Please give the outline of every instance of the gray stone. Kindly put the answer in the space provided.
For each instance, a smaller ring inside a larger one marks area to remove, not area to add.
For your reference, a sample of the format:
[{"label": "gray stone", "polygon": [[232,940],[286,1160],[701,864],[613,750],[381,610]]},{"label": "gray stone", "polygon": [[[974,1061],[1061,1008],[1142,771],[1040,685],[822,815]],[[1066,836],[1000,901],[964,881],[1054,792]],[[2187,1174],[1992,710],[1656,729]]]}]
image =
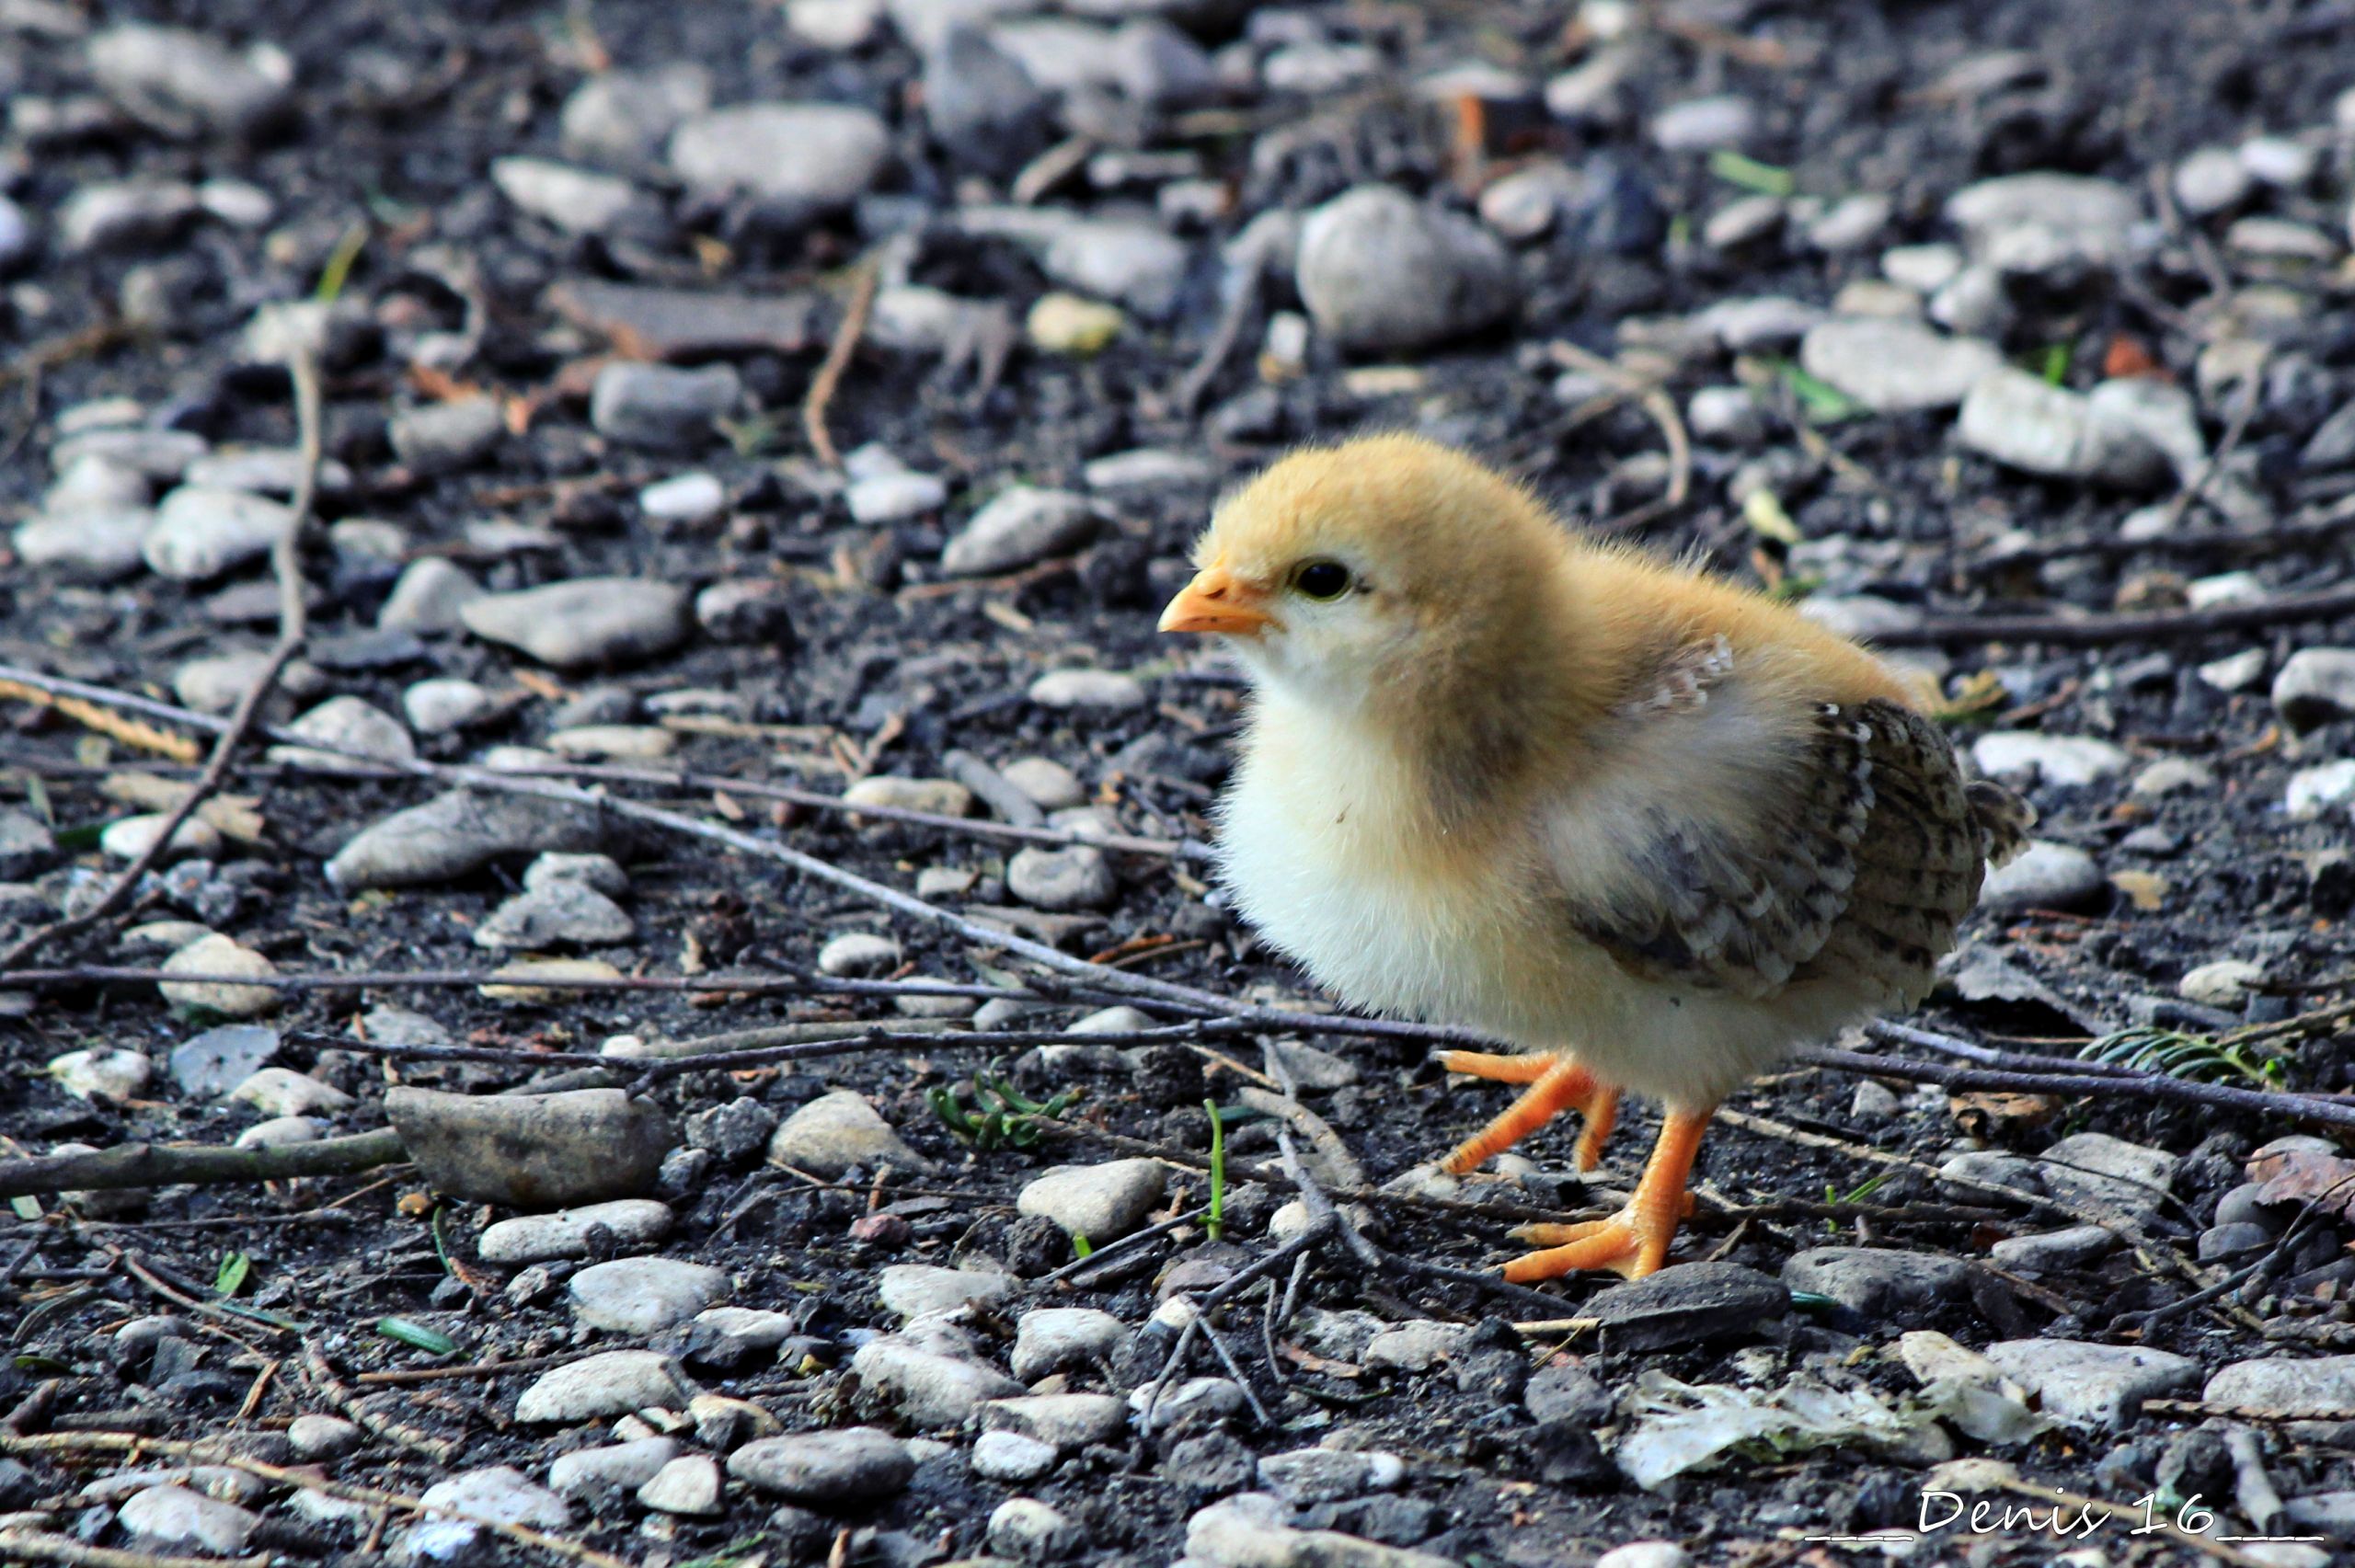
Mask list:
[{"label": "gray stone", "polygon": [[537,856],[524,871],[523,884],[526,890],[538,891],[564,882],[583,885],[610,897],[620,897],[629,889],[627,872],[613,858],[603,853],[547,853]]},{"label": "gray stone", "polygon": [[[215,1014],[233,1020],[263,1016],[281,1009],[283,994],[272,988],[212,980],[167,981],[158,984],[166,1001],[181,1013]],[[273,978],[278,971],[267,957],[217,933],[200,940],[170,956],[161,967],[167,973],[258,979]]]},{"label": "gray stone", "polygon": [[1729,250],[1758,242],[1780,231],[1788,209],[1781,198],[1760,194],[1737,198],[1712,213],[1701,227],[1702,242],[1714,249]]},{"label": "gray stone", "polygon": [[1052,555],[1069,553],[1093,539],[1101,521],[1092,501],[1074,492],[1015,486],[1000,493],[976,512],[942,552],[941,567],[948,575],[965,577],[995,575],[1026,567]]},{"label": "gray stone", "polygon": [[2255,179],[2239,157],[2230,149],[2211,146],[2194,150],[2177,166],[2170,181],[2177,204],[2187,216],[2196,219],[2211,216],[2241,205],[2254,188]]},{"label": "gray stone", "polygon": [[681,1408],[695,1391],[670,1357],[646,1349],[601,1353],[557,1368],[535,1379],[518,1399],[514,1419],[526,1423],[569,1423],[627,1413],[648,1406]]},{"label": "gray stone", "polygon": [[429,1185],[449,1196],[545,1210],[638,1195],[650,1187],[661,1160],[677,1140],[666,1116],[649,1100],[632,1100],[619,1089],[590,1089],[532,1096],[468,1096],[402,1085],[386,1092],[385,1113]]},{"label": "gray stone", "polygon": [[2004,368],[2000,351],[1993,343],[1974,338],[1948,338],[1913,321],[1838,316],[1809,329],[1800,345],[1801,368],[1877,413],[1892,414],[1947,408],[1959,405],[1982,378]]},{"label": "gray stone", "polygon": [[2284,804],[2286,813],[2292,819],[2309,819],[2355,797],[2355,760],[2343,760],[2297,770],[2287,779]]},{"label": "gray stone", "polygon": [[1317,329],[1346,352],[1400,352],[1427,348],[1497,325],[1518,310],[1520,292],[1511,256],[1495,236],[1467,219],[1423,203],[1389,186],[1358,186],[1311,212],[1303,223],[1295,272],[1298,290]]},{"label": "gray stone", "polygon": [[727,490],[720,478],[708,473],[694,472],[676,475],[646,486],[638,493],[638,503],[642,515],[652,521],[685,524],[703,523],[720,516],[727,509]]},{"label": "gray stone", "polygon": [[687,1119],[687,1141],[690,1148],[709,1150],[729,1165],[746,1162],[764,1152],[779,1123],[779,1117],[763,1103],[748,1096],[740,1097],[694,1113]]},{"label": "gray stone", "polygon": [[113,27],[92,36],[85,48],[92,79],[118,105],[155,132],[183,139],[207,134],[246,138],[267,129],[287,112],[291,98],[288,81],[209,35],[183,29],[130,24]]},{"label": "gray stone", "polygon": [[651,1199],[629,1198],[586,1205],[552,1213],[523,1216],[498,1221],[484,1229],[477,1243],[477,1257],[488,1263],[520,1265],[589,1255],[594,1232],[601,1231],[623,1247],[651,1245],[669,1232],[675,1217],[668,1205]]},{"label": "gray stone", "polygon": [[[1014,1397],[991,1400],[979,1413],[984,1430],[1011,1430],[1069,1452],[1096,1444],[1115,1444],[1124,1440],[1131,1405],[1114,1395],[1093,1393],[1023,1394],[1017,1391]],[[1235,1391],[1236,1386],[1223,1379],[1205,1379]],[[1164,1414],[1178,1391],[1164,1400]],[[1213,1402],[1225,1407],[1225,1395],[1218,1395]],[[1241,1408],[1239,1398],[1233,1408]]]},{"label": "gray stone", "polygon": [[2202,1263],[2223,1263],[2246,1257],[2264,1250],[2272,1244],[2273,1233],[2263,1225],[2248,1222],[2214,1225],[2202,1232],[2198,1242],[2197,1257]]},{"label": "gray stone", "polygon": [[1063,224],[1049,238],[1040,265],[1050,279],[1076,292],[1115,301],[1151,321],[1166,320],[1176,312],[1192,254],[1184,243],[1156,226],[1131,221],[1094,220]]},{"label": "gray stone", "polygon": [[1842,198],[1807,226],[1808,241],[1821,251],[1839,253],[1862,249],[1876,243],[1889,228],[1894,204],[1889,196],[1879,193],[1862,193]]},{"label": "gray stone", "polygon": [[427,633],[451,632],[463,626],[463,607],[485,596],[484,589],[465,569],[444,558],[431,555],[413,562],[403,568],[377,617],[378,628]]},{"label": "gray stone", "polygon": [[85,1049],[62,1054],[48,1060],[44,1070],[67,1093],[85,1100],[102,1098],[120,1102],[138,1097],[153,1078],[153,1064],[144,1053],[124,1049]]},{"label": "gray stone", "polygon": [[1030,1181],[1018,1195],[1017,1207],[1020,1214],[1049,1219],[1067,1231],[1098,1244],[1122,1237],[1140,1227],[1166,1195],[1166,1171],[1158,1160],[1131,1159],[1051,1171]]},{"label": "gray stone", "polygon": [[1006,887],[1016,897],[1035,908],[1054,911],[1103,909],[1111,903],[1119,889],[1109,864],[1101,852],[1086,844],[1054,850],[1034,845],[1023,848],[1007,863]]},{"label": "gray stone", "polygon": [[2036,1159],[2045,1188],[2054,1196],[2102,1212],[2146,1216],[2156,1215],[2164,1202],[2180,1161],[2175,1154],[2098,1133],[2085,1131],[2059,1139]]},{"label": "gray stone", "polygon": [[397,762],[414,760],[416,753],[412,738],[401,723],[356,696],[338,696],[308,711],[288,726],[288,731],[312,745],[274,745],[267,754],[271,761],[330,773],[367,773],[369,761]]},{"label": "gray stone", "polygon": [[1991,1259],[2002,1267],[2030,1276],[2080,1270],[2118,1247],[2120,1239],[2104,1226],[2085,1224],[2051,1231],[2006,1238],[1995,1242],[1990,1250]]},{"label": "gray stone", "polygon": [[237,1103],[250,1104],[266,1115],[280,1117],[338,1113],[350,1108],[358,1102],[349,1093],[309,1075],[281,1067],[270,1066],[250,1072],[229,1091],[225,1098]]},{"label": "gray stone", "polygon": [[1581,1313],[1600,1321],[1604,1346],[1613,1352],[1638,1352],[1757,1333],[1764,1324],[1782,1318],[1789,1307],[1789,1289],[1771,1277],[1734,1264],[1697,1263],[1670,1266],[1644,1278],[1605,1289],[1586,1301]]},{"label": "gray stone", "polygon": [[411,470],[423,475],[442,475],[468,468],[489,455],[506,431],[500,405],[487,395],[473,395],[400,410],[388,420],[387,436],[396,456]]},{"label": "gray stone", "polygon": [[716,641],[741,644],[762,644],[789,648],[795,637],[787,584],[775,579],[753,578],[717,582],[698,592],[695,603],[695,622]]},{"label": "gray stone", "polygon": [[2295,652],[2284,662],[2271,687],[2271,703],[2292,732],[2303,733],[2355,715],[2355,648],[2311,647]]},{"label": "gray stone", "polygon": [[569,1292],[575,1321],[586,1327],[640,1336],[653,1335],[684,1322],[725,1296],[730,1288],[728,1275],[720,1269],[683,1260],[652,1256],[617,1258],[583,1268],[569,1280]]},{"label": "gray stone", "polygon": [[706,111],[684,120],[669,139],[668,158],[672,170],[698,194],[718,197],[746,193],[784,218],[798,221],[850,203],[871,189],[890,155],[890,135],[883,121],[868,110],[844,105],[807,103],[753,103]]},{"label": "gray stone", "polygon": [[2339,1490],[2311,1494],[2285,1501],[2280,1521],[2285,1521],[2289,1529],[2298,1533],[2323,1535],[2342,1545],[2355,1543],[2355,1490]]},{"label": "gray stone", "polygon": [[624,179],[547,159],[522,156],[494,158],[489,170],[494,184],[519,210],[569,235],[605,235],[630,233],[651,234],[661,223],[661,210],[652,198]]},{"label": "gray stone", "polygon": [[2178,794],[2197,794],[2215,787],[2217,781],[2213,767],[2190,758],[2164,757],[2142,767],[2129,785],[2129,795],[2141,799],[2157,799]]},{"label": "gray stone", "polygon": [[861,1379],[863,1389],[910,1424],[924,1429],[959,1429],[973,1420],[983,1402],[1023,1395],[1023,1386],[994,1369],[923,1346],[895,1334],[869,1341],[854,1354],[852,1367]]},{"label": "gray stone", "polygon": [[10,536],[20,564],[29,568],[45,569],[95,581],[109,581],[132,575],[144,567],[145,541],[157,521],[157,512],[142,506],[40,514],[18,525]]},{"label": "gray stone", "polygon": [[1257,1468],[1260,1481],[1268,1488],[1296,1506],[1345,1501],[1396,1487],[1405,1475],[1405,1465],[1396,1455],[1384,1452],[1310,1448],[1260,1458]]},{"label": "gray stone", "polygon": [[56,841],[47,826],[28,813],[0,807],[0,879],[17,880],[32,876],[47,869],[57,854]]},{"label": "gray stone", "polygon": [[402,709],[411,727],[419,734],[432,736],[454,732],[486,715],[495,703],[490,692],[474,681],[455,679],[432,679],[413,683],[402,692]]},{"label": "gray stone", "polygon": [[0,196],[0,277],[13,272],[31,255],[34,246],[34,233],[31,220],[20,204],[4,196]]},{"label": "gray stone", "polygon": [[901,961],[901,946],[890,938],[868,933],[852,932],[833,936],[821,948],[817,962],[821,973],[833,976],[871,976],[884,974],[897,967]]},{"label": "gray stone", "polygon": [[345,893],[460,878],[502,857],[550,851],[588,851],[603,848],[615,835],[592,808],[522,795],[480,795],[460,790],[397,813],[361,831],[327,864],[329,882]]},{"label": "gray stone", "polygon": [[937,48],[925,52],[922,78],[924,113],[934,142],[954,164],[999,178],[1009,177],[1046,147],[1051,132],[1051,99],[1017,60],[978,27],[952,26]]},{"label": "gray stone", "polygon": [[298,1459],[317,1460],[339,1459],[355,1450],[365,1439],[365,1431],[354,1423],[336,1416],[314,1413],[295,1416],[287,1426],[287,1436]]},{"label": "gray stone", "polygon": [[1715,336],[1726,349],[1738,353],[1786,349],[1826,318],[1821,307],[1784,296],[1757,296],[1723,300],[1697,315],[1695,325]]},{"label": "gray stone", "polygon": [[1020,1485],[1034,1482],[1051,1471],[1060,1457],[1056,1448],[1014,1432],[998,1431],[981,1434],[973,1445],[971,1463],[976,1477],[1007,1485]]},{"label": "gray stone", "polygon": [[2165,482],[2172,470],[2166,455],[2136,430],[2120,422],[2099,418],[2091,399],[2023,371],[2003,366],[1978,379],[1963,402],[1956,433],[1962,445],[2011,466],[2049,477],[2077,479],[2129,489],[2147,489]]},{"label": "gray stone", "polygon": [[51,451],[52,464],[61,475],[93,459],[133,470],[154,483],[175,483],[211,449],[203,438],[188,431],[109,425],[79,430],[70,436],[62,433]]},{"label": "gray stone", "polygon": [[549,1467],[549,1486],[559,1495],[595,1502],[624,1493],[635,1493],[678,1456],[681,1447],[675,1438],[660,1436],[583,1449],[558,1456]]},{"label": "gray stone", "polygon": [[542,1530],[561,1530],[571,1523],[570,1506],[560,1497],[510,1466],[460,1471],[427,1488],[419,1499],[426,1505],[425,1519],[410,1528],[405,1545],[412,1562],[462,1562],[476,1559],[485,1541],[494,1539],[488,1528],[493,1523],[523,1526]]},{"label": "gray stone", "polygon": [[[133,814],[108,824],[99,833],[98,845],[104,853],[119,860],[133,861],[148,853],[170,820],[168,812]],[[224,842],[218,830],[198,816],[192,816],[176,827],[163,857],[167,863],[190,858],[212,859],[221,853]]]},{"label": "gray stone", "polygon": [[2208,1379],[2200,1396],[2208,1403],[2330,1417],[2355,1416],[2355,1354],[2311,1357],[2277,1356],[2229,1363]]},{"label": "gray stone", "polygon": [[1735,95],[1719,95],[1689,99],[1669,106],[1654,117],[1650,129],[1652,141],[1664,151],[1674,153],[1705,152],[1744,145],[1757,133],[1758,113],[1750,100]]},{"label": "gray stone", "polygon": [[475,600],[462,607],[461,617],[467,630],[485,640],[517,648],[539,661],[563,670],[644,659],[676,648],[688,636],[687,589],[673,584],[632,578],[591,578],[572,579]]},{"label": "gray stone", "polygon": [[1966,1279],[1967,1265],[1959,1258],[1886,1248],[1836,1246],[1814,1248],[1788,1258],[1782,1268],[1782,1282],[1790,1289],[1828,1297],[1844,1306],[1872,1317],[1923,1311],[1959,1294]]},{"label": "gray stone", "polygon": [[906,1320],[955,1310],[969,1305],[990,1305],[1007,1299],[1017,1283],[1008,1276],[994,1270],[910,1264],[887,1265],[879,1273],[878,1296],[882,1307]]},{"label": "gray stone", "polygon": [[886,1433],[867,1426],[758,1439],[734,1450],[728,1461],[729,1474],[762,1491],[820,1508],[847,1508],[889,1498],[904,1489],[915,1471],[915,1461],[905,1445]]},{"label": "gray stone", "polygon": [[1055,1371],[1083,1370],[1113,1358],[1128,1336],[1122,1321],[1106,1310],[1084,1308],[1037,1308],[1024,1313],[1017,1324],[1016,1342],[1009,1360],[1014,1378],[1028,1384]]},{"label": "gray stone", "polygon": [[2081,786],[2097,783],[2122,772],[2132,760],[2123,747],[2094,738],[2022,731],[1997,731],[1982,736],[1972,747],[1972,760],[1982,773],[1996,777],[2033,776],[2051,784]]},{"label": "gray stone", "polygon": [[2006,915],[2037,909],[2065,910],[2084,908],[2108,897],[2108,885],[2092,856],[2081,849],[2044,840],[2033,840],[2019,856],[2005,865],[1987,870],[1978,907],[1992,915]]},{"label": "gray stone", "polygon": [[1422,1373],[1464,1353],[1471,1330],[1470,1325],[1419,1319],[1398,1324],[1375,1334],[1362,1350],[1362,1364],[1370,1369]]},{"label": "gray stone", "polygon": [[591,392],[591,421],[597,433],[622,444],[659,450],[693,452],[708,444],[718,436],[717,421],[736,412],[745,397],[741,377],[732,366],[721,364],[689,370],[657,364],[615,361],[600,370]]},{"label": "gray stone", "polygon": [[722,1513],[721,1500],[722,1480],[718,1462],[708,1455],[694,1454],[681,1456],[668,1462],[637,1492],[638,1502],[656,1512],[684,1516],[714,1516]]},{"label": "gray stone", "polygon": [[1987,1346],[1985,1355],[1998,1368],[2038,1397],[2043,1414],[2073,1426],[2120,1429],[2138,1421],[2143,1398],[2181,1395],[2199,1384],[2200,1364],[2186,1356],[2135,1345],[2112,1345],[2051,1338],[2003,1342]]},{"label": "gray stone", "polygon": [[173,239],[198,216],[202,208],[193,188],[182,182],[148,178],[120,181],[92,181],[78,186],[58,209],[55,222],[60,241],[68,253],[117,251],[162,245]]},{"label": "gray stone", "polygon": [[542,951],[556,947],[599,945],[629,942],[635,933],[635,921],[617,903],[584,882],[560,878],[506,899],[477,926],[472,935],[474,945],[494,951]]},{"label": "gray stone", "polygon": [[244,1508],[176,1483],[147,1486],[123,1501],[116,1514],[116,1524],[132,1539],[154,1546],[189,1546],[217,1556],[241,1555],[261,1520]]},{"label": "gray stone", "polygon": [[860,1093],[845,1089],[832,1092],[801,1106],[779,1127],[768,1148],[767,1162],[829,1178],[838,1177],[854,1168],[874,1169],[887,1163],[901,1171],[929,1169],[929,1162],[906,1145]]},{"label": "gray stone", "polygon": [[948,486],[935,475],[905,470],[871,475],[853,481],[845,489],[844,501],[854,521],[867,527],[907,521],[935,513],[947,504]]},{"label": "gray stone", "polygon": [[1084,1542],[1080,1528],[1063,1513],[1037,1499],[1017,1497],[1000,1504],[988,1519],[984,1537],[991,1551],[1017,1562],[1036,1563],[1059,1560],[1074,1554]]},{"label": "gray stone", "polygon": [[1143,685],[1134,678],[1116,671],[1090,670],[1052,670],[1035,678],[1026,692],[1030,701],[1043,707],[1100,713],[1122,713],[1142,709],[1149,700]]},{"label": "gray stone", "polygon": [[166,496],[157,509],[155,523],[143,540],[143,555],[152,570],[174,580],[195,581],[213,578],[264,556],[293,524],[293,513],[285,504],[247,492],[182,485]]},{"label": "gray stone", "polygon": [[2246,960],[2222,959],[2198,966],[2186,973],[2177,985],[2178,995],[2202,1005],[2223,1008],[2239,1008],[2267,978],[2265,966]]},{"label": "gray stone", "polygon": [[1259,1494],[1248,1494],[1212,1505],[1195,1513],[1187,1523],[1185,1558],[1206,1568],[1462,1568],[1455,1559],[1389,1545],[1334,1531],[1295,1528],[1285,1521],[1290,1510],[1278,1499]]},{"label": "gray stone", "polygon": [[2108,264],[2131,253],[2142,212],[2140,198],[2131,188],[2112,180],[2040,171],[1985,179],[1954,193],[1944,205],[1947,220],[1963,232],[1973,258],[2005,272],[2063,279],[2087,267]]},{"label": "gray stone", "polygon": [[709,73],[700,63],[674,63],[645,70],[617,70],[591,75],[569,97],[559,114],[562,143],[570,154],[627,167],[651,163],[681,121],[709,108],[713,94]]},{"label": "gray stone", "polygon": [[275,1056],[280,1045],[279,1034],[267,1026],[234,1024],[206,1030],[173,1049],[168,1068],[176,1083],[186,1094],[198,1099],[216,1099],[229,1093]]}]

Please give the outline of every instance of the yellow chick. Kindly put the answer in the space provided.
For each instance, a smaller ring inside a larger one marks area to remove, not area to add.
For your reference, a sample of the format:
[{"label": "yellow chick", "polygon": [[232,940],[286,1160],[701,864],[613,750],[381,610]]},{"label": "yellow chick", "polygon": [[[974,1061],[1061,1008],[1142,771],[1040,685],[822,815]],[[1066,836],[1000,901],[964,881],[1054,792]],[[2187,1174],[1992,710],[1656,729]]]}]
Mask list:
[{"label": "yellow chick", "polygon": [[1915,1005],[1979,893],[1985,864],[2017,852],[2033,813],[2010,791],[1966,778],[1907,681],[1855,645],[1742,588],[1570,533],[1522,487],[1459,453],[1419,438],[1391,434],[1288,455],[1222,505],[1196,549],[1197,575],[1164,611],[1160,629],[1225,637],[1255,691],[1235,776],[1220,807],[1220,876],[1240,915],[1351,1007],[1481,1031],[1527,1054],[1444,1053],[1451,1070],[1529,1086],[1513,1105],[1446,1162],[1465,1173],[1568,1108],[1584,1116],[1579,1166],[1592,1169],[1625,1088],[1665,1102],[1666,1123],[1633,1198],[1614,1219],[1519,1232],[1544,1246],[1504,1269],[1518,1282],[1597,1268],[1640,1277],[1667,1260],[1700,1138],[1719,1100],[1793,1047],[1874,1013]]}]

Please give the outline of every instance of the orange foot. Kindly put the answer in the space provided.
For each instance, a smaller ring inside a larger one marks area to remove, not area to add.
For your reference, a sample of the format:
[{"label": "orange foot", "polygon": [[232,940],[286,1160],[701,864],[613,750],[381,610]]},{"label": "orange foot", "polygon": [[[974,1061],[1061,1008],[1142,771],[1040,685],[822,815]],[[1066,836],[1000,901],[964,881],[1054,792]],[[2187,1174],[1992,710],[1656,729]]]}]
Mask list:
[{"label": "orange foot", "polygon": [[1449,1070],[1493,1081],[1529,1084],[1528,1090],[1480,1133],[1450,1154],[1442,1168],[1452,1173],[1466,1173],[1522,1139],[1567,1109],[1576,1109],[1586,1120],[1574,1152],[1578,1170],[1594,1170],[1615,1121],[1620,1091],[1602,1085],[1568,1057],[1545,1054],[1516,1056],[1453,1050],[1441,1053],[1440,1061]]},{"label": "orange foot", "polygon": [[1539,1243],[1545,1248],[1513,1260],[1502,1270],[1505,1279],[1521,1284],[1540,1281],[1580,1271],[1607,1269],[1633,1280],[1656,1271],[1666,1263],[1669,1248],[1690,1202],[1686,1187],[1696,1150],[1714,1109],[1669,1114],[1652,1154],[1636,1192],[1619,1214],[1605,1219],[1562,1225],[1533,1225],[1513,1232],[1517,1238]]}]

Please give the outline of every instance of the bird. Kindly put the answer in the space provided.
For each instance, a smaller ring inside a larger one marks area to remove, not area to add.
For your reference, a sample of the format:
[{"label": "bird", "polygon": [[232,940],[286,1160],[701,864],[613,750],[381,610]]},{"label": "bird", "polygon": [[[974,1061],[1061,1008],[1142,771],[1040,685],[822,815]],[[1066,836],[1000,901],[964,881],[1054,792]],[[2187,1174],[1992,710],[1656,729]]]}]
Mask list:
[{"label": "bird", "polygon": [[1215,874],[1230,908],[1350,1008],[1471,1031],[1511,1049],[1442,1053],[1447,1070],[1522,1088],[1510,1107],[1446,1158],[1446,1171],[1468,1173],[1566,1111],[1584,1117],[1574,1158],[1592,1171],[1628,1091],[1662,1102],[1663,1126],[1632,1196],[1610,1218],[1516,1231],[1536,1248],[1503,1267],[1520,1284],[1599,1269],[1637,1279],[1663,1267],[1682,1219],[1701,1137],[1721,1099],[1798,1046],[1877,1014],[1918,1005],[1986,873],[2024,848],[2034,812],[2008,788],[1970,777],[1929,715],[1927,686],[1779,601],[1630,544],[1572,532],[1526,487],[1461,452],[1413,434],[1387,433],[1291,452],[1221,501],[1195,545],[1192,578],[1166,604],[1158,629],[1219,638],[1239,660],[1250,690],[1236,757],[1216,808]]}]

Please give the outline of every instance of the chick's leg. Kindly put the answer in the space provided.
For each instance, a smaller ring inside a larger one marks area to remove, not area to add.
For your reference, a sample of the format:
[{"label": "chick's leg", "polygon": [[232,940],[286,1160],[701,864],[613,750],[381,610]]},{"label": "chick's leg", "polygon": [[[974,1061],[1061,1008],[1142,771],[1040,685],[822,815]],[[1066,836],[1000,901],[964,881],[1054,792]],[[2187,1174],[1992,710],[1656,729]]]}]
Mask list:
[{"label": "chick's leg", "polygon": [[1620,1091],[1603,1085],[1569,1057],[1546,1054],[1508,1055],[1453,1050],[1441,1053],[1440,1061],[1449,1070],[1494,1081],[1530,1084],[1529,1089],[1479,1134],[1450,1154],[1442,1168],[1453,1173],[1465,1173],[1529,1135],[1566,1109],[1577,1109],[1586,1121],[1574,1153],[1580,1171],[1594,1170],[1615,1120]]},{"label": "chick's leg", "polygon": [[1522,1239],[1553,1244],[1516,1259],[1503,1268],[1504,1278],[1518,1283],[1539,1281],[1582,1270],[1609,1269],[1633,1280],[1661,1268],[1689,1200],[1686,1188],[1694,1157],[1715,1107],[1696,1111],[1671,1111],[1637,1190],[1620,1214],[1607,1219],[1573,1224],[1524,1227],[1514,1233]]}]

